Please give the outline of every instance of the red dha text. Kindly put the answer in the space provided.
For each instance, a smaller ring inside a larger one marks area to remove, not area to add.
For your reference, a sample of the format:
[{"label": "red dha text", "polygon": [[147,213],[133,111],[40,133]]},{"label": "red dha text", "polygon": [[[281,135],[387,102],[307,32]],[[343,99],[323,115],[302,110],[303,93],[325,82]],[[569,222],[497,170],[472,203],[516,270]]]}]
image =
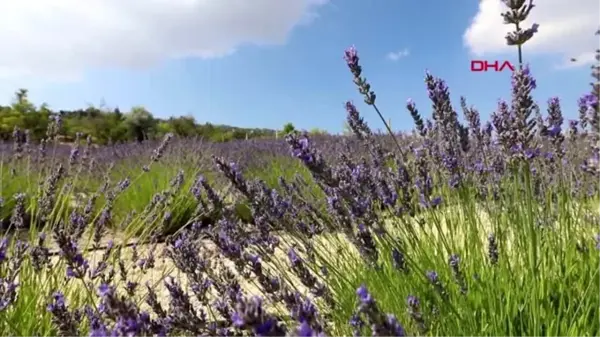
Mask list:
[{"label": "red dha text", "polygon": [[508,61],[500,61],[496,60],[491,62],[483,60],[471,60],[471,72],[486,72],[492,69],[496,72],[501,72],[507,70],[514,71],[515,69],[513,65]]}]

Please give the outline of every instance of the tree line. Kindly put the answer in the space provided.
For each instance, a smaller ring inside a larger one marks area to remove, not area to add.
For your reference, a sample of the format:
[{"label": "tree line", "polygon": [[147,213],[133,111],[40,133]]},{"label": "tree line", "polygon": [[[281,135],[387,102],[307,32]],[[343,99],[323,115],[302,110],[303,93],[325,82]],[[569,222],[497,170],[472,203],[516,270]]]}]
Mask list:
[{"label": "tree line", "polygon": [[51,116],[58,115],[62,122],[59,134],[62,141],[69,142],[75,139],[77,133],[82,133],[91,136],[95,144],[103,144],[136,141],[141,141],[160,138],[169,132],[182,137],[200,137],[215,142],[221,142],[240,139],[263,138],[277,137],[277,131],[269,129],[243,128],[224,125],[216,125],[209,123],[201,124],[196,122],[193,116],[172,117],[167,119],[155,118],[150,111],[141,106],[132,107],[128,112],[123,112],[118,108],[111,109],[107,108],[90,106],[84,109],[52,111],[46,103],[36,107],[28,98],[28,91],[24,89],[18,89],[11,105],[5,106],[0,105],[0,138],[5,141],[10,139],[15,127],[24,130],[29,130],[31,140],[38,141],[44,138]]}]

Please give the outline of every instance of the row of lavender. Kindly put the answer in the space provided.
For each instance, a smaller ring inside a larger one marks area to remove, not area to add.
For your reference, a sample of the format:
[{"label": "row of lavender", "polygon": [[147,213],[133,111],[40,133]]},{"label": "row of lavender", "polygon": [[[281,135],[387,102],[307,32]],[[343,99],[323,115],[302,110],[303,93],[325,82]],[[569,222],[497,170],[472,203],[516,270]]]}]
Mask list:
[{"label": "row of lavender", "polygon": [[[239,335],[265,336],[370,334],[379,336],[500,334],[509,335],[596,335],[600,332],[597,287],[600,237],[593,237],[598,225],[598,152],[600,125],[597,83],[579,102],[580,120],[564,123],[559,100],[550,98],[545,118],[531,96],[536,84],[527,66],[513,73],[511,102],[500,102],[489,123],[483,123],[477,111],[460,101],[467,124],[460,123],[444,81],[428,73],[424,81],[432,103],[433,117],[424,121],[412,100],[406,105],[417,126],[412,136],[395,137],[374,134],[351,101],[346,104],[347,121],[355,136],[311,139],[300,133],[289,134],[283,142],[272,140],[207,145],[195,140],[175,140],[168,136],[161,144],[127,144],[97,149],[54,146],[55,127],[50,126],[47,142],[35,151],[18,129],[8,163],[17,169],[2,175],[3,184],[19,174],[23,167],[31,169],[36,188],[14,196],[8,221],[11,228],[21,228],[31,221],[29,242],[6,237],[0,244],[0,333],[8,335]],[[122,242],[109,242],[99,258],[92,258],[80,244],[86,233],[92,233],[91,245],[101,246],[121,195],[143,183],[143,177],[170,166],[190,166],[199,173],[212,166],[235,189],[234,200],[225,198],[219,185],[203,176],[177,172],[166,189],[157,191],[142,212],[118,221],[125,228],[139,225],[153,248],[166,221],[188,211],[184,228],[172,235],[164,246],[164,258],[173,264],[181,279],[172,274],[144,284],[132,276],[134,269],[149,274],[160,258],[154,249],[127,256]],[[287,177],[276,175],[277,185],[247,176],[248,168],[265,166],[284,155],[307,174]],[[363,75],[355,48],[345,51],[345,59],[366,104],[377,110],[375,95]],[[81,205],[63,209],[83,176],[104,177],[103,182]],[[522,1],[506,1],[510,9],[504,16],[510,23],[523,21],[533,6]],[[443,234],[442,226],[452,226],[468,239],[462,246]],[[509,35],[519,47],[534,35],[536,27]],[[201,239],[214,243],[221,258],[214,262],[201,246]],[[341,238],[349,245],[336,247],[336,260],[321,242]],[[491,230],[481,232],[479,208],[484,208],[492,220]],[[234,207],[243,200],[251,215],[242,219]],[[244,280],[258,285],[259,295],[242,287]],[[137,171],[110,172],[122,162]],[[288,257],[285,266],[274,256],[282,249]],[[51,257],[51,243],[59,250],[58,258]],[[133,154],[152,151],[150,160]],[[207,214],[211,214],[211,223],[200,221]],[[167,301],[159,300],[164,288]]]}]

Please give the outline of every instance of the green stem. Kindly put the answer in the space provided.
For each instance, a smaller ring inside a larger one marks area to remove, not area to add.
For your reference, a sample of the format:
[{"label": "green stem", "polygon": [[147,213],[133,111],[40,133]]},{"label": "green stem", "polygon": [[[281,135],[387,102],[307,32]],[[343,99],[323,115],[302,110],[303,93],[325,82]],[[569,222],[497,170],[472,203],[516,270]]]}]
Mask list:
[{"label": "green stem", "polygon": [[[522,44],[519,43],[517,46],[518,52],[518,57],[519,69],[522,70],[523,68],[522,49]],[[518,33],[520,29],[520,27],[519,22],[517,22],[516,24],[515,22],[516,30]]]},{"label": "green stem", "polygon": [[393,132],[383,116],[380,111],[375,104],[372,104],[373,107],[385,126],[388,132],[392,138],[401,156],[403,161],[406,161],[406,157]]}]

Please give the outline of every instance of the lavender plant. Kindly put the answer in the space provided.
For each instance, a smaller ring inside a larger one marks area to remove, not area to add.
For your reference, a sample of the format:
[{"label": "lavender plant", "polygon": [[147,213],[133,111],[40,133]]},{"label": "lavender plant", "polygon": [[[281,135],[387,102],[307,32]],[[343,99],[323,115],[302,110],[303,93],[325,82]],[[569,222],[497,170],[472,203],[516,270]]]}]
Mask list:
[{"label": "lavender plant", "polygon": [[344,105],[351,136],[316,136],[294,131],[283,140],[260,140],[215,144],[167,136],[162,142],[91,147],[92,140],[80,134],[70,147],[57,142],[61,119],[53,118],[38,151],[34,151],[26,130],[15,129],[13,144],[0,148],[0,216],[3,232],[0,244],[0,335],[166,336],[171,335],[243,336],[410,335],[562,335],[594,336],[600,334],[598,285],[600,278],[598,191],[598,83],[578,103],[580,120],[571,122],[565,132],[562,101],[551,97],[545,117],[531,95],[537,84],[529,67],[522,64],[522,45],[533,37],[538,25],[524,31],[520,26],[533,8],[532,0],[505,1],[509,9],[502,17],[517,29],[507,37],[507,43],[518,47],[520,68],[512,75],[511,101],[500,101],[489,122],[482,121],[478,111],[461,98],[464,125],[451,104],[448,83],[427,72],[425,88],[432,103],[432,118],[423,117],[411,99],[406,106],[417,127],[411,136],[395,136],[375,104],[375,94],[364,77],[356,48],[345,51],[345,60],[366,104],[372,106],[385,124],[389,134],[374,133],[351,100]]}]

